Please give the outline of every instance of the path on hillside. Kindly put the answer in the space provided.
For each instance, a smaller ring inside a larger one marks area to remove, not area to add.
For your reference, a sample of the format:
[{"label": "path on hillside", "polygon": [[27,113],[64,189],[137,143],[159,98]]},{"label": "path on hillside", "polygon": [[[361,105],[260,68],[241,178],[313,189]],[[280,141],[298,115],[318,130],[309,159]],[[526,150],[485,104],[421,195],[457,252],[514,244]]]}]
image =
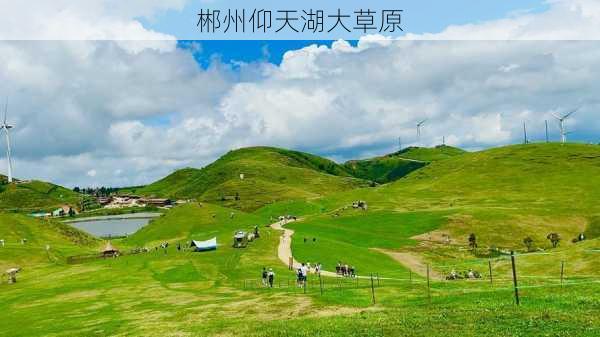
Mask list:
[{"label": "path on hillside", "polygon": [[[282,227],[286,224],[294,220],[282,220],[271,225],[271,228],[278,230],[282,230],[284,232],[280,237],[280,242],[278,248],[278,256],[281,261],[288,267],[290,258],[292,258],[293,269],[296,270],[301,267],[301,263],[296,260],[292,255],[291,244],[292,238],[294,231],[290,229]],[[327,276],[337,276],[337,274],[335,273],[322,270],[320,275]]]},{"label": "path on hillside", "polygon": [[[289,265],[290,258],[292,258],[293,269],[296,270],[301,267],[301,263],[296,260],[292,255],[291,244],[292,238],[294,231],[288,228],[282,227],[293,220],[283,220],[270,225],[272,229],[284,231],[280,238],[280,242],[278,246],[278,258],[288,267]],[[418,275],[425,277],[427,276],[427,269],[426,265],[419,256],[411,253],[407,253],[388,251],[387,250],[374,248],[374,250],[387,255],[391,257],[398,262]],[[320,275],[332,277],[341,276],[333,272],[322,270]],[[440,274],[430,269],[430,278],[441,278]],[[370,278],[366,276],[356,276],[359,278]],[[380,278],[384,280],[388,278]]]},{"label": "path on hillside", "polygon": [[425,161],[419,160],[407,158],[405,157],[398,156],[395,158],[397,158],[407,161],[419,163],[425,163],[425,164],[429,162]]}]

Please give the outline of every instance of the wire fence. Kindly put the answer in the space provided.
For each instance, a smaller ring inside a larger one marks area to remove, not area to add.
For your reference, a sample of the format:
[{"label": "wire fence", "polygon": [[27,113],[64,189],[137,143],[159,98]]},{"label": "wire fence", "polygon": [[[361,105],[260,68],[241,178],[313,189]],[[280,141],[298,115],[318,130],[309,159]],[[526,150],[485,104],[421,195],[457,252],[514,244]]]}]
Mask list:
[{"label": "wire fence", "polygon": [[[545,262],[531,262],[524,260],[531,255],[515,255],[481,261],[460,262],[455,264],[446,263],[434,265],[427,265],[426,275],[419,275],[409,270],[405,277],[386,277],[377,273],[352,277],[344,277],[339,275],[335,277],[310,274],[306,281],[286,277],[274,279],[271,285],[267,279],[244,279],[242,287],[247,290],[277,289],[296,294],[318,294],[326,296],[336,292],[340,293],[354,291],[356,296],[363,296],[363,299],[369,298],[374,305],[377,301],[378,293],[389,295],[397,294],[403,297],[423,298],[430,302],[435,299],[459,295],[493,293],[507,293],[501,296],[513,297],[515,304],[519,305],[523,295],[531,295],[526,291],[545,288],[553,292],[558,288],[600,285],[600,274],[578,272],[582,261],[574,262],[572,269],[568,261],[557,259]],[[544,274],[536,275],[528,274],[523,276],[519,272],[519,267],[523,267],[529,274],[533,269]]]}]

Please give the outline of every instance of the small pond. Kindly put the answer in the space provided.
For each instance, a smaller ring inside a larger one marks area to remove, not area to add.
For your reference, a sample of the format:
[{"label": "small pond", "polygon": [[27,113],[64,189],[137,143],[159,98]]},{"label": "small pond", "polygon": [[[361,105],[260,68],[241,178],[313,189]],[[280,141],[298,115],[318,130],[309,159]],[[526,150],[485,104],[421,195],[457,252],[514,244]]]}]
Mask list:
[{"label": "small pond", "polygon": [[82,218],[66,221],[65,222],[74,227],[98,237],[112,237],[128,235],[132,234],[147,224],[152,219],[159,217],[162,213],[133,213],[128,214]]}]

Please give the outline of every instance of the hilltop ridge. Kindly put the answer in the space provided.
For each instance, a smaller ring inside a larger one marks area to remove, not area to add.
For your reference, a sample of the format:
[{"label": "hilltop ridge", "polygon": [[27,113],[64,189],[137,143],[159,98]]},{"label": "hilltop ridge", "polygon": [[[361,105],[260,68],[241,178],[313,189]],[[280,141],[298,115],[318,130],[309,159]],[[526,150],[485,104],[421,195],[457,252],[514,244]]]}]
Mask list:
[{"label": "hilltop ridge", "polygon": [[450,158],[464,154],[466,151],[450,146],[441,145],[433,148],[409,147],[393,153],[373,158],[360,160],[352,160],[342,164],[346,171],[356,177],[373,181],[382,184],[391,182],[399,179],[415,171],[424,167],[430,163],[436,161]]},{"label": "hilltop ridge", "polygon": [[228,207],[251,211],[273,202],[302,198],[310,198],[369,185],[366,181],[352,177],[342,166],[330,160],[314,155],[302,152],[270,147],[252,147],[230,151],[212,163],[201,169],[188,168],[176,171],[168,176],[140,189],[136,189],[136,193],[143,195],[174,198],[194,198]]}]

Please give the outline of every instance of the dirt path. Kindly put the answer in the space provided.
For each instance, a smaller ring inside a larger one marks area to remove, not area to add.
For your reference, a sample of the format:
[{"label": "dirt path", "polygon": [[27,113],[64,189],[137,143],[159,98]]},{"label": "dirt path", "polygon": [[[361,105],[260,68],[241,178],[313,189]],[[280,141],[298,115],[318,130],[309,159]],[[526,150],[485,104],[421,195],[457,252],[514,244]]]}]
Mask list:
[{"label": "dirt path", "polygon": [[[278,246],[278,258],[287,266],[289,266],[290,257],[292,259],[293,267],[296,271],[302,265],[293,257],[291,247],[292,237],[295,231],[282,227],[293,220],[282,220],[271,225],[271,228],[283,231],[282,235],[280,237],[280,242]],[[421,257],[414,253],[388,251],[388,250],[373,248],[374,250],[387,255],[391,257],[410,270],[419,275],[425,277],[427,276],[427,267]],[[322,270],[321,274],[325,276],[333,277],[340,276],[333,272]],[[430,278],[441,278],[440,274],[430,269]],[[359,276],[359,278],[365,278],[363,275],[363,277]]]},{"label": "dirt path", "polygon": [[[391,257],[398,262],[415,273],[426,278],[427,274],[427,265],[419,255],[415,253],[390,251],[388,250],[374,248],[374,250],[387,255]],[[433,270],[430,269],[430,277],[434,279],[438,279],[442,277],[442,275]]]},{"label": "dirt path", "polygon": [[[282,227],[286,224],[294,220],[284,220],[275,223],[271,225],[271,228],[284,231],[280,237],[280,242],[278,248],[278,257],[286,266],[290,266],[289,265],[290,258],[292,258],[293,269],[295,270],[301,267],[301,263],[294,259],[292,255],[291,244],[294,231],[290,229]],[[321,271],[321,275],[326,276],[337,276],[336,273],[325,271]]]}]

